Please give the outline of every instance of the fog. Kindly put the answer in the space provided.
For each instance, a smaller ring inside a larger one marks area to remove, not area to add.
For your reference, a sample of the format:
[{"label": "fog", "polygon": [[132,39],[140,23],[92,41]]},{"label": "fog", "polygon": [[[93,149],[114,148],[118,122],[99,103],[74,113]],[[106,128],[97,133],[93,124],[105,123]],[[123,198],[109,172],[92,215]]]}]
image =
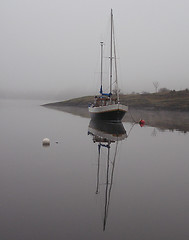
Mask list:
[{"label": "fog", "polygon": [[119,85],[123,93],[148,91],[153,93],[154,89],[153,82],[158,81],[160,89],[164,87],[177,90],[188,88],[189,70],[188,66],[189,58],[189,14],[189,0],[118,0],[114,1],[104,0],[89,1],[85,0],[71,0],[67,1],[57,0],[1,0],[0,5],[0,96],[4,97],[11,96],[50,96],[65,99],[71,97],[93,94],[98,91],[98,68],[100,41],[104,40],[107,30],[111,7],[114,12],[116,39],[118,50]]}]

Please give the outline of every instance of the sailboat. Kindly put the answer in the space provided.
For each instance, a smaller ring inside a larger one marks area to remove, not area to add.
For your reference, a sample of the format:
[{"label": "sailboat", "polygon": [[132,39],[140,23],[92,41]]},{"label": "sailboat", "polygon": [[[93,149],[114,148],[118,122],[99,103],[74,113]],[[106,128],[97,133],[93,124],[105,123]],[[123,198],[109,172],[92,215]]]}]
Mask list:
[{"label": "sailboat", "polygon": [[[94,103],[89,106],[89,112],[92,120],[93,119],[97,119],[105,121],[117,122],[121,122],[122,119],[125,114],[128,110],[128,106],[124,105],[120,103],[119,94],[118,84],[117,73],[116,54],[115,43],[114,29],[113,18],[113,11],[111,8],[111,26],[110,47],[110,55],[109,60],[110,58],[109,66],[110,64],[109,77],[109,93],[104,93],[103,90],[103,49],[104,43],[102,42],[100,43],[101,49],[101,63],[100,80],[101,84],[100,89],[100,95],[96,96],[95,95]],[[116,94],[111,93],[113,92],[112,86],[113,84],[113,77],[115,77],[115,90]],[[114,64],[115,73],[114,75],[116,76],[113,76],[113,62]]]}]

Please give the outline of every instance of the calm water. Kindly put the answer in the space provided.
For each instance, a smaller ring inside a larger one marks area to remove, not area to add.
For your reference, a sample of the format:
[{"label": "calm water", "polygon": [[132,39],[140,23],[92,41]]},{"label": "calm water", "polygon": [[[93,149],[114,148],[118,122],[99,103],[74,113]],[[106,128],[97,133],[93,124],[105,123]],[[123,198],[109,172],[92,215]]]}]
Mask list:
[{"label": "calm water", "polygon": [[[184,240],[189,238],[189,164],[188,151],[189,134],[176,131],[160,131],[153,127],[141,127],[137,125],[133,126],[129,123],[123,123],[125,131],[118,142],[114,139],[108,142],[99,139],[101,130],[89,127],[90,119],[51,109],[41,107],[39,102],[0,100],[0,107],[0,236],[0,240],[52,240],[67,239],[72,240],[79,239],[102,240],[100,239],[117,240],[127,239],[132,240],[165,240],[172,239]],[[42,140],[46,136],[52,141],[49,147],[42,147]],[[110,132],[104,139],[113,136]],[[95,133],[99,133],[96,139]]]}]

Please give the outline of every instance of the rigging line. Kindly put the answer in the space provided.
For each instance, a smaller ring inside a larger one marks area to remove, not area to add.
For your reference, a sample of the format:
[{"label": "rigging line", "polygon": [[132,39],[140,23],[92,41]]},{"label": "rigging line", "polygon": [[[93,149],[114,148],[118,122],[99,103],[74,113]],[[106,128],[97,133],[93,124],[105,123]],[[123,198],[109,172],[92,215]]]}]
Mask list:
[{"label": "rigging line", "polygon": [[131,132],[131,131],[135,125],[137,123],[133,123],[133,124],[130,129],[127,136],[128,138],[129,136]]},{"label": "rigging line", "polygon": [[133,117],[131,113],[131,111],[128,111],[134,123],[138,123]]},{"label": "rigging line", "polygon": [[116,48],[115,37],[114,22],[113,23],[112,29],[113,33],[113,37],[114,51],[114,57],[115,61],[114,59],[115,63],[115,77],[116,89],[117,99],[119,103],[119,99],[118,84],[118,80],[117,67],[117,63],[116,58],[117,60],[116,52]]}]

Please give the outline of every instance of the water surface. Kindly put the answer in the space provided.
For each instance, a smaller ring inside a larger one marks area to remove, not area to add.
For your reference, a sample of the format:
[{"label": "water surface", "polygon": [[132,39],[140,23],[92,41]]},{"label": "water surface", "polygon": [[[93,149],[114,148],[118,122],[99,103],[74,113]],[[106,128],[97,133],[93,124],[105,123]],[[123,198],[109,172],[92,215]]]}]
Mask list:
[{"label": "water surface", "polygon": [[[170,131],[165,128],[163,132],[153,127],[142,127],[124,121],[123,125],[127,135],[118,141],[111,141],[109,148],[101,146],[100,162],[99,158],[99,142],[94,140],[94,135],[89,134],[90,119],[60,111],[41,107],[39,102],[0,100],[0,107],[0,190],[0,223],[1,229],[0,234],[1,240],[23,240],[82,239],[125,239],[136,240],[140,239],[151,240],[167,239],[182,240],[188,239],[189,233],[188,227],[189,217],[188,211],[189,207],[189,172],[188,149],[189,134],[179,131]],[[42,147],[42,139],[46,137],[50,138],[52,144],[48,147]],[[107,145],[104,141],[100,144]]]}]

